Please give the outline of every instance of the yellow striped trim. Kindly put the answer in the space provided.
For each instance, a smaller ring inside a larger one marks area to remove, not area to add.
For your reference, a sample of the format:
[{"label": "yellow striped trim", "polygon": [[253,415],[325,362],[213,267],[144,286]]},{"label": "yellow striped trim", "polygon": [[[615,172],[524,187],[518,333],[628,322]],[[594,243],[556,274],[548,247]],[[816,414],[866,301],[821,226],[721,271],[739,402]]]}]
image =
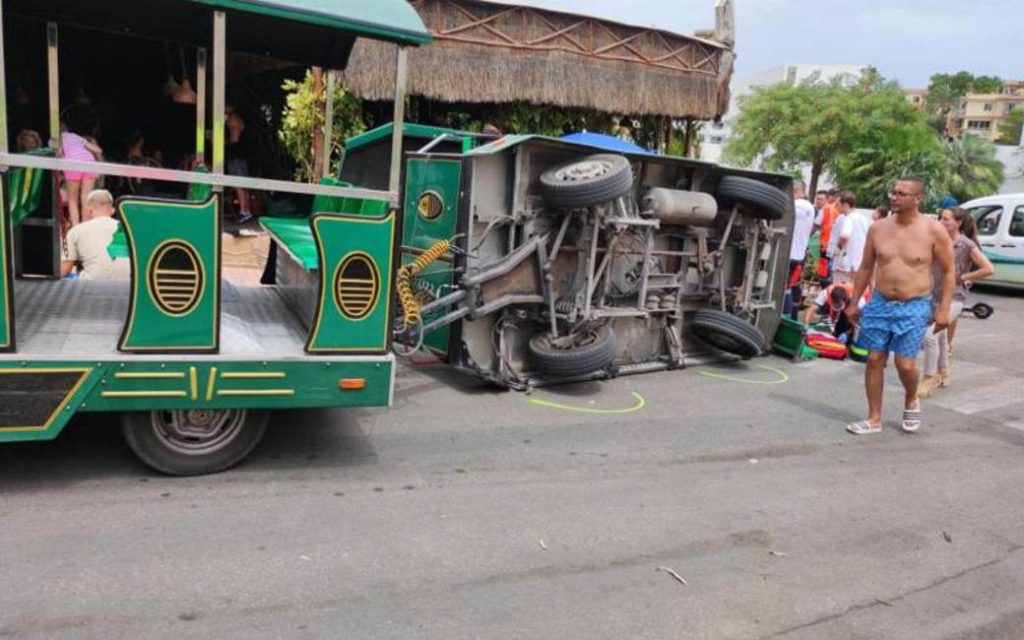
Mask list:
[{"label": "yellow striped trim", "polygon": [[164,391],[147,390],[143,391],[101,391],[101,397],[108,398],[187,398],[187,393],[183,391]]},{"label": "yellow striped trim", "polygon": [[198,379],[197,370],[195,366],[191,366],[189,369],[190,389],[191,393],[191,400],[195,402],[198,398]]},{"label": "yellow striped trim", "polygon": [[117,372],[113,375],[115,379],[185,379],[185,372]]},{"label": "yellow striped trim", "polygon": [[243,396],[293,396],[296,392],[291,389],[278,389],[256,390],[240,390],[218,390],[216,395],[225,397],[232,396],[236,397]]},{"label": "yellow striped trim", "polygon": [[155,273],[163,275],[185,275],[194,277],[196,274],[196,272],[191,270],[168,269],[159,268],[155,270]]},{"label": "yellow striped trim", "polygon": [[211,367],[205,396],[206,401],[209,401],[213,399],[213,394],[215,385],[217,368],[215,367]]},{"label": "yellow striped trim", "polygon": [[225,371],[220,374],[221,379],[282,379],[286,377],[286,372],[229,372]]}]

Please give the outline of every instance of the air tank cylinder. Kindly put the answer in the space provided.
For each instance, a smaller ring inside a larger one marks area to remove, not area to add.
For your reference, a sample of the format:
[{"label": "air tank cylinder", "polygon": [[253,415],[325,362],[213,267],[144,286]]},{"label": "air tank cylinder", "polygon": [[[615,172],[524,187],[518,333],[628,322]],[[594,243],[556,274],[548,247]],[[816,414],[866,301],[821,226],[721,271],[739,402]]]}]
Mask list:
[{"label": "air tank cylinder", "polygon": [[674,226],[712,227],[718,212],[717,203],[713,196],[705,193],[656,187],[649,190],[642,200],[643,213],[659,220],[663,225]]}]

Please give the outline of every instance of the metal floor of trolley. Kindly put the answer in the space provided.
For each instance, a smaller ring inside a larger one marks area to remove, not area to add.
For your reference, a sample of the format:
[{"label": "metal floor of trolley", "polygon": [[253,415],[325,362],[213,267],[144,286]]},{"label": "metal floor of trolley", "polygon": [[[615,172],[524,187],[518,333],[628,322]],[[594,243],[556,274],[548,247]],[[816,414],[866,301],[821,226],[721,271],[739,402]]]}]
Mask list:
[{"label": "metal floor of trolley", "polygon": [[[66,360],[124,358],[117,348],[127,312],[130,291],[128,282],[18,280],[14,288],[17,353],[0,355],[0,359],[27,359],[39,357]],[[277,291],[270,287],[238,287],[222,280],[220,356],[285,359],[304,356],[304,346],[308,332]],[[133,358],[147,357],[133,354]]]}]

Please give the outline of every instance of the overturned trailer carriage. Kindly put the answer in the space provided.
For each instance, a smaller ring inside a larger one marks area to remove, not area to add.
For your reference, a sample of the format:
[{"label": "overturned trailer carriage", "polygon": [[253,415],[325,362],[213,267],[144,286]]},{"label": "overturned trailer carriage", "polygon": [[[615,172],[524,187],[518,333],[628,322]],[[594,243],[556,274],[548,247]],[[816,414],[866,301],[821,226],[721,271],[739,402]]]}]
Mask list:
[{"label": "overturned trailer carriage", "polygon": [[[726,357],[750,357],[763,353],[777,325],[785,292],[792,221],[791,179],[785,176],[736,170],[682,158],[645,154],[613,154],[556,139],[532,136],[507,136],[470,149],[481,139],[435,129],[433,141],[421,137],[421,149],[405,153],[401,234],[402,267],[397,278],[397,343],[428,348],[450,364],[502,386],[518,388],[683,367]],[[385,160],[383,130],[374,144],[374,133],[350,146],[341,176],[357,178],[347,167],[357,167],[372,189],[372,165]],[[291,268],[286,252],[278,271],[286,278],[302,269]],[[407,145],[417,137],[406,132]]]}]

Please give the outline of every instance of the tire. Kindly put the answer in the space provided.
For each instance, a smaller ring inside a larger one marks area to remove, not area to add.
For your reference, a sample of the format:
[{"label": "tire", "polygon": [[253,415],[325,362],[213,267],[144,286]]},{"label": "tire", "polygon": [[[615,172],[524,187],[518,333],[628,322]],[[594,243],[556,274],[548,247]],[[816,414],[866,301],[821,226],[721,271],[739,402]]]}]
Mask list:
[{"label": "tire", "polygon": [[611,201],[627,193],[632,189],[633,177],[631,165],[625,157],[612,154],[595,154],[549,169],[540,175],[541,193],[546,203],[553,208],[566,209],[583,208]]},{"label": "tire", "polygon": [[553,343],[550,335],[546,333],[533,336],[528,345],[533,364],[539,372],[556,377],[574,377],[586,375],[606,368],[612,363],[617,353],[617,347],[614,333],[609,326],[603,325],[592,329],[583,331],[575,336],[574,344],[569,347],[562,347]]},{"label": "tire", "polygon": [[994,312],[994,308],[990,305],[986,303],[981,303],[979,302],[972,306],[971,311],[977,319],[988,319]]},{"label": "tire", "polygon": [[751,217],[773,221],[782,219],[791,208],[791,201],[789,196],[780,189],[757,180],[738,176],[729,176],[722,178],[719,184],[717,195],[720,200],[728,202],[736,202],[751,205],[747,212]]},{"label": "tire", "polygon": [[146,465],[164,474],[176,476],[191,476],[209,474],[225,470],[241,462],[258,444],[264,435],[270,412],[242,409],[222,410],[187,410],[132,412],[123,414],[122,432],[129,447]]},{"label": "tire", "polygon": [[766,341],[762,332],[756,327],[728,313],[712,309],[704,309],[696,312],[691,324],[694,333],[697,337],[720,350],[740,356],[745,359],[757,356],[766,351]]}]

